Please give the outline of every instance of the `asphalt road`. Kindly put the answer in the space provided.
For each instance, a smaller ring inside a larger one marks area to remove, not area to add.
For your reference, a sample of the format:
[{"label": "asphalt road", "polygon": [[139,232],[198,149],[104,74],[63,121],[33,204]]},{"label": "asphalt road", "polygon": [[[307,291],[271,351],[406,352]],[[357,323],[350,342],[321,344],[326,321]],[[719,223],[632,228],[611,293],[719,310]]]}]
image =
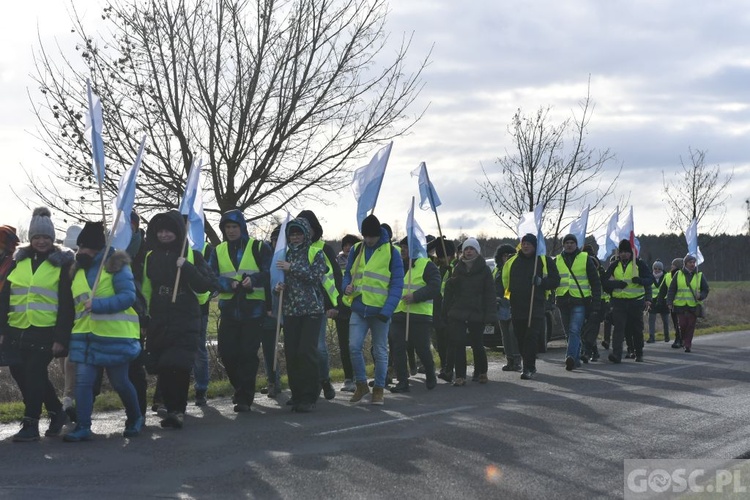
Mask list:
[{"label": "asphalt road", "polygon": [[543,498],[622,498],[624,458],[735,458],[750,452],[747,426],[750,403],[748,355],[750,331],[698,337],[689,355],[663,342],[647,345],[644,364],[625,359],[622,364],[592,363],[572,372],[564,371],[562,343],[540,356],[536,379],[522,382],[517,373],[500,372],[501,363],[491,363],[488,384],[454,388],[441,381],[435,390],[427,392],[420,374],[413,383],[411,394],[387,395],[384,407],[348,404],[349,394],[339,392],[333,401],[321,400],[313,414],[292,414],[284,404],[288,391],[275,400],[258,395],[253,413],[235,415],[228,399],[212,400],[207,408],[190,407],[183,431],[160,429],[158,416],[149,416],[144,434],[131,440],[120,437],[125,417],[120,413],[94,415],[95,442],[66,444],[59,438],[44,438],[38,443],[12,443],[9,438],[19,428],[15,425],[0,426],[0,498],[26,498],[320,498]]}]

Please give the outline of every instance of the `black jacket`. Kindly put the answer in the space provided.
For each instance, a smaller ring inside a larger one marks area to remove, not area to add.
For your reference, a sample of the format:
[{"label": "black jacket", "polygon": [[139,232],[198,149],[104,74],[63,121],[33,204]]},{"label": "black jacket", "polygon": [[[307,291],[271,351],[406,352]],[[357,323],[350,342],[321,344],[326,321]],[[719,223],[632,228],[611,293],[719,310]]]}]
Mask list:
[{"label": "black jacket", "polygon": [[[517,319],[528,318],[532,294],[533,277],[536,276],[542,279],[541,285],[533,287],[534,291],[533,300],[532,316],[544,315],[547,296],[547,291],[552,291],[560,285],[560,277],[556,266],[553,260],[546,256],[534,256],[527,257],[520,250],[513,259],[506,262],[505,266],[510,265],[509,276],[509,281],[506,285],[510,294],[511,309],[513,318]],[[541,259],[546,259],[547,275],[544,277],[543,266]],[[536,275],[534,272],[536,260]]]},{"label": "black jacket", "polygon": [[491,272],[483,257],[479,255],[469,267],[465,261],[459,259],[451,275],[446,284],[443,304],[444,317],[450,320],[469,321],[487,323],[497,322],[496,300],[494,282]]}]

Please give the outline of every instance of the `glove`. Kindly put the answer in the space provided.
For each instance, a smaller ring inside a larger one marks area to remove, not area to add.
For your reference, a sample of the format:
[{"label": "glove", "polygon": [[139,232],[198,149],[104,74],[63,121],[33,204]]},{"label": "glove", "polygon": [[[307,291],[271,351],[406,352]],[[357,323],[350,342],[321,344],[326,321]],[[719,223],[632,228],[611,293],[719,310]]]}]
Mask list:
[{"label": "glove", "polygon": [[377,314],[376,317],[378,320],[384,323],[386,323],[388,322],[390,318],[383,314]]},{"label": "glove", "polygon": [[631,281],[635,284],[642,285],[642,281],[641,277],[637,276],[634,276]]},{"label": "glove", "polygon": [[541,286],[542,282],[542,278],[539,276],[534,276],[532,279],[532,285],[537,286]]},{"label": "glove", "polygon": [[627,287],[627,283],[625,281],[621,280],[616,280],[614,283],[614,289],[623,289]]}]

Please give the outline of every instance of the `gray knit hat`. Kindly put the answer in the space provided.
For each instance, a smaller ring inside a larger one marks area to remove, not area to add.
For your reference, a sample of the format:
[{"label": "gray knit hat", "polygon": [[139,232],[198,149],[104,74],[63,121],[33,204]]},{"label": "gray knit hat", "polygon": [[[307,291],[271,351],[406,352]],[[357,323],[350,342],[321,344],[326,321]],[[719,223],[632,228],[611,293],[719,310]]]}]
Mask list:
[{"label": "gray knit hat", "polygon": [[56,238],[56,234],[54,226],[50,218],[51,217],[51,213],[49,209],[45,207],[39,207],[34,209],[29,227],[28,234],[29,242],[36,236],[47,236],[54,242]]}]

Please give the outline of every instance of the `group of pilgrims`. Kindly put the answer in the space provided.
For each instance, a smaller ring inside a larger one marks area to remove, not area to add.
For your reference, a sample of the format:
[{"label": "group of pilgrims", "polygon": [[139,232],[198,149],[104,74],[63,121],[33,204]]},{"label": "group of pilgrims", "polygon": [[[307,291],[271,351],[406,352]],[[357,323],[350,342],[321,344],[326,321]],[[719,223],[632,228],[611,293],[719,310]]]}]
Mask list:
[{"label": "group of pilgrims", "polygon": [[[661,316],[666,340],[670,342],[668,318],[672,316],[676,348],[691,352],[696,321],[709,288],[692,254],[673,261],[669,273],[659,261],[650,266],[635,257],[630,241],[624,239],[605,267],[588,245],[581,249],[575,235],[564,236],[562,253],[555,258],[537,254],[537,236],[526,233],[517,246],[503,244],[494,253],[494,268],[487,263],[477,238],[469,237],[459,244],[445,237],[428,238],[426,257],[410,255],[408,237],[394,243],[391,228],[371,214],[362,220],[359,235],[345,235],[338,253],[323,238],[323,229],[315,213],[307,209],[272,232],[268,242],[250,237],[243,212],[234,209],[223,214],[219,224],[223,242],[214,247],[207,243],[198,251],[185,245],[186,220],[177,210],[154,215],[144,231],[134,210],[130,219],[134,237],[125,251],[110,248],[102,221],[69,227],[64,244],[58,243],[49,208],[35,208],[28,230],[28,244],[21,245],[14,227],[0,225],[0,365],[7,366],[23,397],[24,416],[13,442],[40,440],[39,422],[44,407],[49,420],[46,437],[61,436],[68,421],[76,425],[61,437],[66,443],[93,440],[92,419],[94,399],[101,390],[103,372],[125,407],[124,437],[133,438],[142,433],[149,407],[147,373],[157,376],[152,411],[158,412],[162,429],[183,429],[192,378],[196,405],[208,405],[209,361],[206,345],[212,299],[218,306],[217,344],[219,357],[233,389],[233,412],[252,412],[262,351],[267,385],[261,392],[274,399],[283,393],[279,344],[283,340],[283,361],[291,397],[285,403],[296,413],[313,412],[320,398],[335,399],[328,345],[329,323],[334,323],[345,380],[339,390],[350,394],[350,404],[384,405],[385,393],[408,393],[418,373],[423,373],[425,390],[433,390],[440,380],[454,387],[488,383],[489,366],[483,340],[486,325],[494,325],[501,331],[506,360],[503,371],[519,372],[523,381],[535,378],[538,341],[545,329],[546,313],[552,303],[560,312],[568,342],[563,365],[568,372],[600,359],[599,346],[610,351],[609,362],[644,361],[644,311],[649,312],[649,343],[655,342],[654,323]],[[49,377],[49,364],[58,357],[66,377],[62,401]],[[273,258],[281,230],[287,244],[283,258]],[[467,345],[473,351],[473,373],[467,373]],[[374,378],[367,380],[366,357],[374,362]],[[284,277],[272,284],[272,267]],[[597,341],[603,323],[604,341]]]}]

